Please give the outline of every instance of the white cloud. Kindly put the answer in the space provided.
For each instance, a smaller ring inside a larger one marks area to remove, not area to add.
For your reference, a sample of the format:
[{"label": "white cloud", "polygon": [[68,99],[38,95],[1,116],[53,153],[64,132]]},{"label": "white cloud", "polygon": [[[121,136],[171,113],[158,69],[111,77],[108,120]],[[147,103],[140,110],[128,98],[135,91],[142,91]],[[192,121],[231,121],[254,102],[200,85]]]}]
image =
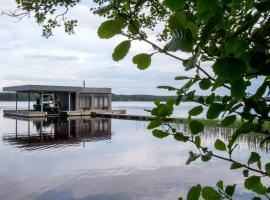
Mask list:
[{"label": "white cloud", "polygon": [[[41,36],[41,28],[35,23],[34,19],[24,19],[20,22],[14,23],[15,20],[6,16],[1,16],[0,23],[0,71],[0,86],[20,84],[46,84],[69,85],[80,85],[84,79],[88,86],[103,87],[112,87],[114,93],[131,94],[170,94],[166,91],[155,89],[159,85],[179,85],[179,82],[174,81],[174,76],[179,75],[190,75],[191,72],[185,72],[182,67],[182,63],[159,53],[153,56],[152,64],[150,68],[144,71],[138,70],[131,60],[134,55],[144,52],[152,52],[152,47],[148,44],[138,41],[134,41],[128,56],[120,62],[114,62],[111,58],[112,51],[118,43],[125,39],[121,35],[108,40],[101,40],[97,35],[97,29],[100,23],[105,20],[97,16],[90,13],[87,1],[70,10],[69,16],[79,21],[75,36],[64,33],[63,27],[56,29],[52,38],[46,39]],[[12,10],[16,7],[15,3],[8,0],[1,0],[1,5],[0,10]],[[189,54],[181,53],[180,56],[186,58]],[[155,38],[151,35],[148,39],[155,42]]]}]

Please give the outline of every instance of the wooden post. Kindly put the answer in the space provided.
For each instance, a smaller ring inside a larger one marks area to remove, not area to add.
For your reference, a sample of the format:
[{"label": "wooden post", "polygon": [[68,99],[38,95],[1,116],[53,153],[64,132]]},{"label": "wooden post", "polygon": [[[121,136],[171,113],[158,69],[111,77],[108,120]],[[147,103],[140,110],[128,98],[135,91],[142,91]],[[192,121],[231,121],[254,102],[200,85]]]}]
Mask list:
[{"label": "wooden post", "polygon": [[16,116],[16,120],[15,129],[16,138],[17,140],[18,130],[18,125],[17,118]]},{"label": "wooden post", "polygon": [[18,93],[16,91],[16,112],[18,109]]},{"label": "wooden post", "polygon": [[43,92],[41,92],[41,112],[43,112]]},{"label": "wooden post", "polygon": [[30,92],[28,92],[28,112],[30,109]]},{"label": "wooden post", "polygon": [[30,120],[28,120],[28,136],[30,140]]},{"label": "wooden post", "polygon": [[68,98],[68,109],[70,112],[71,108],[71,93],[69,91]]}]

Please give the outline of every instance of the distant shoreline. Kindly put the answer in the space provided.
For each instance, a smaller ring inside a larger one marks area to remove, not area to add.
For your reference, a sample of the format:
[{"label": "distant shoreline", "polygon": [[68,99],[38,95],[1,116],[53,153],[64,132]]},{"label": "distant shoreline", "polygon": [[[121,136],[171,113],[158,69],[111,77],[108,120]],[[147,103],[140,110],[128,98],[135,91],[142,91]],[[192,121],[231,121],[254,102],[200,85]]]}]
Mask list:
[{"label": "distant shoreline", "polygon": [[[170,96],[152,95],[144,95],[140,94],[134,95],[113,94],[112,95],[112,101],[125,102],[137,101],[152,102],[157,99],[158,99],[163,102],[166,101],[170,98],[177,98],[177,96]],[[16,101],[16,94],[14,93],[6,93],[0,92],[0,101]],[[19,93],[18,96],[18,101],[28,101],[28,94],[23,93]],[[38,94],[31,94],[30,99],[30,101],[35,101],[38,96]],[[197,96],[197,98],[206,98],[206,96]],[[184,98],[183,96],[182,101],[186,101],[189,102],[189,100]],[[217,101],[219,100],[217,99],[216,99]]]}]

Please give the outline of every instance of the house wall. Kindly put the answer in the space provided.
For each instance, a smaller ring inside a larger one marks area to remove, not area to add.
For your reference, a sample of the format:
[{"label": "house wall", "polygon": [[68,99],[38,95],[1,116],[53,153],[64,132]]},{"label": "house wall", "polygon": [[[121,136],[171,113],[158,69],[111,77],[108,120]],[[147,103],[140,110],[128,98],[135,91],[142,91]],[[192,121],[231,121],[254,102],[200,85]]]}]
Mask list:
[{"label": "house wall", "polygon": [[[76,98],[75,102],[76,106],[75,105],[77,111],[78,110],[91,109],[98,110],[111,110],[111,104],[112,94],[99,94],[81,93],[76,93]],[[82,97],[89,98],[91,102],[90,106],[85,107],[81,107],[80,102],[80,100]],[[107,98],[108,104],[108,106],[104,106],[104,98]],[[98,102],[98,103],[96,102],[97,100]]]},{"label": "house wall", "polygon": [[[60,110],[65,111],[69,110],[68,103],[69,105],[69,93],[65,93],[61,92],[62,93],[55,93],[55,99],[59,98],[58,99],[58,100],[60,103]],[[71,94],[70,105],[70,110],[75,110],[75,93],[71,93],[70,96]]]}]

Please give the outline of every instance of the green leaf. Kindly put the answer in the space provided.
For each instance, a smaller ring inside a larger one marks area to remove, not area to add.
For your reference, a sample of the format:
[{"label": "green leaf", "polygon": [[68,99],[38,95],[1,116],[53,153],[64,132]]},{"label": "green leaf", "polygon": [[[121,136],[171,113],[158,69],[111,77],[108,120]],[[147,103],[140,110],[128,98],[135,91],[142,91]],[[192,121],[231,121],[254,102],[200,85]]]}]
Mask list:
[{"label": "green leaf", "polygon": [[201,156],[201,160],[204,162],[206,162],[210,160],[211,160],[212,156],[213,155],[211,151],[207,152],[207,154]]},{"label": "green leaf", "polygon": [[226,194],[232,197],[234,193],[235,189],[235,185],[236,187],[235,183],[234,185],[228,185],[225,189]]},{"label": "green leaf", "polygon": [[198,185],[191,187],[187,194],[187,200],[199,200],[199,198],[201,194],[201,187],[198,183]]},{"label": "green leaf", "polygon": [[189,124],[189,126],[191,133],[195,135],[203,131],[204,127],[204,125],[200,122],[196,120],[192,120]]},{"label": "green leaf", "polygon": [[265,169],[269,177],[270,177],[270,163],[266,163],[268,164],[265,164]]},{"label": "green leaf", "polygon": [[133,57],[133,60],[132,60],[134,64],[136,64],[139,69],[143,70],[149,67],[151,63],[151,56],[150,54],[142,53],[143,54],[139,54]]},{"label": "green leaf", "polygon": [[248,177],[249,173],[249,170],[245,169],[244,171],[243,169],[243,175],[244,177]]},{"label": "green leaf", "polygon": [[218,117],[222,111],[223,109],[223,108],[222,104],[217,103],[213,103],[209,108],[206,115],[207,119],[214,119],[218,118]]},{"label": "green leaf", "polygon": [[129,32],[134,35],[135,35],[139,32],[140,26],[140,22],[137,20],[133,20],[129,23],[128,28]]},{"label": "green leaf", "polygon": [[164,3],[164,5],[168,7],[170,10],[174,11],[182,9],[185,5],[187,1],[188,0],[165,0]]},{"label": "green leaf", "polygon": [[225,48],[225,55],[227,56],[233,53],[236,57],[240,57],[248,48],[248,44],[247,41],[238,39],[232,39],[232,40],[228,42],[226,47]]},{"label": "green leaf", "polygon": [[232,82],[231,87],[231,96],[236,98],[237,99],[243,98],[244,97],[246,93],[245,92],[247,86],[245,81],[242,79],[238,79],[240,80],[234,81]]},{"label": "green leaf", "polygon": [[203,111],[203,107],[201,106],[197,106],[195,107],[190,110],[189,111],[189,115],[194,116],[196,116],[202,113]]},{"label": "green leaf", "polygon": [[170,86],[157,86],[157,88],[161,89],[165,89],[169,91],[173,91],[177,90],[177,88]]},{"label": "green leaf", "polygon": [[215,100],[215,93],[212,93],[211,95],[206,98],[206,104],[212,104]]},{"label": "green leaf", "polygon": [[185,71],[188,71],[196,67],[198,60],[199,57],[201,53],[200,54],[200,50],[197,50],[197,52],[189,58],[185,64],[184,65],[184,61],[183,64],[185,67]]},{"label": "green leaf", "polygon": [[125,26],[127,25],[127,20],[124,16],[126,15],[124,14],[117,14],[114,19],[115,22],[119,24],[119,25],[122,29],[126,27]]},{"label": "green leaf", "polygon": [[197,148],[200,148],[201,143],[201,139],[200,136],[196,136],[195,139],[195,144]]},{"label": "green leaf", "polygon": [[[215,15],[208,20],[205,26],[202,31],[200,39],[200,46],[205,46],[205,45],[209,39],[216,26],[221,22],[223,17],[223,12],[221,8],[217,9]],[[209,13],[208,9],[205,13]],[[203,0],[198,0],[201,1],[205,1]],[[208,1],[210,0],[205,0]],[[217,0],[213,0],[215,1]]]},{"label": "green leaf", "polygon": [[251,154],[248,161],[248,164],[252,164],[258,161],[259,159],[260,161],[260,155],[259,154],[255,152],[251,152]]},{"label": "green leaf", "polygon": [[178,76],[174,78],[176,79],[174,80],[181,80],[192,79],[192,78],[185,76]]},{"label": "green leaf", "polygon": [[180,29],[178,30],[184,30],[186,26],[186,17],[185,13],[181,12],[177,12],[169,18],[168,23],[169,28],[173,31]]},{"label": "green leaf", "polygon": [[221,121],[221,125],[225,127],[230,125],[234,123],[236,120],[236,115],[231,115],[226,117]]},{"label": "green leaf", "polygon": [[195,154],[194,153],[190,151],[189,153],[189,157],[185,164],[188,165],[192,162],[194,161],[199,157],[201,157],[199,155]]},{"label": "green leaf", "polygon": [[158,115],[162,117],[170,116],[172,114],[173,110],[173,106],[165,104],[163,106],[162,104],[158,111]]},{"label": "green leaf", "polygon": [[252,198],[252,200],[261,200],[261,198],[259,197],[256,197]]},{"label": "green leaf", "polygon": [[252,97],[255,102],[256,102],[261,99],[261,98],[264,94],[267,88],[267,86],[270,84],[268,82],[264,82],[257,90],[256,92]]},{"label": "green leaf", "polygon": [[254,192],[258,194],[264,195],[266,192],[266,190],[261,182],[261,178],[258,176],[252,176],[248,178],[247,178],[244,183],[245,188],[249,189],[247,190],[252,190]]},{"label": "green leaf", "polygon": [[198,14],[199,19],[207,21],[205,20],[207,20],[211,17],[216,13],[217,5],[218,5],[218,1],[216,0],[199,0],[195,3],[197,3],[197,6],[196,6]]},{"label": "green leaf", "polygon": [[180,50],[186,52],[191,52],[193,48],[194,42],[192,38],[192,35],[186,30],[180,30],[178,29],[173,32],[171,41],[164,47],[165,50],[170,51],[176,52],[176,51]]},{"label": "green leaf", "polygon": [[175,140],[183,142],[185,142],[190,138],[188,136],[184,136],[183,133],[179,133],[179,132],[175,134],[174,137]]},{"label": "green leaf", "polygon": [[121,27],[116,21],[112,20],[108,20],[108,21],[103,22],[98,29],[98,36],[103,39],[107,39],[111,38],[116,35],[121,33]]},{"label": "green leaf", "polygon": [[241,59],[237,58],[229,57],[224,57],[226,58],[221,58],[217,60],[213,66],[213,69],[216,75],[220,76],[222,79],[227,80],[234,81],[239,79],[243,77],[247,70],[247,67],[245,63]]},{"label": "green leaf", "polygon": [[243,165],[239,163],[235,162],[233,164],[232,162],[230,169],[238,169],[243,167]]},{"label": "green leaf", "polygon": [[257,165],[260,170],[261,168],[261,164],[260,155],[259,154],[255,152],[251,152],[251,154],[248,161],[248,165],[252,164],[256,162],[257,162]]},{"label": "green leaf", "polygon": [[218,188],[222,190],[223,190],[224,186],[223,185],[223,181],[221,180],[219,180],[216,185],[217,185]]},{"label": "green leaf", "polygon": [[153,129],[163,124],[162,123],[159,119],[155,119],[153,120],[149,123],[149,124],[147,128],[149,129]]},{"label": "green leaf", "polygon": [[158,138],[163,138],[168,136],[169,134],[168,133],[161,130],[156,129],[152,131],[153,136],[154,136]]},{"label": "green leaf", "polygon": [[216,140],[214,145],[217,150],[222,151],[226,151],[226,146],[224,142],[219,139]]},{"label": "green leaf", "polygon": [[122,42],[114,49],[114,51],[112,55],[114,61],[118,61],[122,59],[126,56],[129,51],[131,45],[131,41],[127,40]]},{"label": "green leaf", "polygon": [[211,187],[206,186],[206,188],[205,186],[202,190],[202,197],[206,200],[221,200],[222,198],[221,194],[216,191],[216,190]]},{"label": "green leaf", "polygon": [[210,79],[206,78],[202,79],[199,83],[199,85],[202,90],[206,90],[210,88],[211,87],[211,83]]}]

